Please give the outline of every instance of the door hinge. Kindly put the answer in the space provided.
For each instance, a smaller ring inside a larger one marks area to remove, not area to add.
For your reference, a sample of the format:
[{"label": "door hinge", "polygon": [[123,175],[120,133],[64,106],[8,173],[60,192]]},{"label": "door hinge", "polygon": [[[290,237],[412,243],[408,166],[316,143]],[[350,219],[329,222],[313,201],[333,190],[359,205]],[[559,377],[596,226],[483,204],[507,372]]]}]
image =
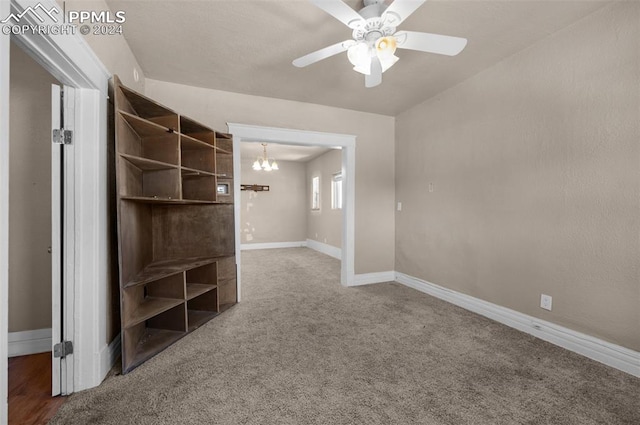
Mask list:
[{"label": "door hinge", "polygon": [[73,354],[73,345],[72,341],[64,341],[62,342],[54,345],[54,346],[53,352],[54,358],[63,358],[67,356],[68,355]]},{"label": "door hinge", "polygon": [[73,134],[72,130],[54,129],[52,135],[52,140],[54,144],[61,144],[68,145],[72,144],[73,138]]}]

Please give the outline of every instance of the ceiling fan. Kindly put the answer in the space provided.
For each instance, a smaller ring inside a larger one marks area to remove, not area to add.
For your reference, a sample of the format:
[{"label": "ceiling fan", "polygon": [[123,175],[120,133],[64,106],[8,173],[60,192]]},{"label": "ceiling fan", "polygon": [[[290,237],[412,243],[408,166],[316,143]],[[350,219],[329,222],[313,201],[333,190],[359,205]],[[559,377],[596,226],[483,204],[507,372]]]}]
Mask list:
[{"label": "ceiling fan", "polygon": [[395,0],[388,6],[381,0],[364,0],[364,6],[358,13],[341,0],[309,0],[315,5],[343,23],[353,30],[351,40],[346,40],[305,55],[292,62],[297,67],[305,67],[324,59],[346,51],[349,60],[354,66],[354,70],[365,75],[365,86],[369,88],[379,85],[382,81],[382,74],[400,59],[395,55],[396,48],[414,50],[451,56],[455,56],[463,50],[467,43],[465,38],[410,31],[395,31],[397,27],[427,0]]}]

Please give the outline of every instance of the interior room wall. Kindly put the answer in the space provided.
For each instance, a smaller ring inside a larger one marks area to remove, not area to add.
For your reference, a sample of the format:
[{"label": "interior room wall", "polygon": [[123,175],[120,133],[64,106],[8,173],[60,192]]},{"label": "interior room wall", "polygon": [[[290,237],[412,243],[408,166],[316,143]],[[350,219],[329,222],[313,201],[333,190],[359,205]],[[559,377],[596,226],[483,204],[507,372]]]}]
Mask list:
[{"label": "interior room wall", "polygon": [[51,256],[48,252],[51,242],[51,85],[60,83],[18,47],[12,43],[10,57],[10,133],[9,218],[9,332],[15,332],[51,328]]},{"label": "interior room wall", "polygon": [[262,97],[201,88],[147,79],[146,84],[146,95],[168,106],[217,129],[225,130],[227,122],[356,135],[355,194],[355,272],[359,274],[394,270],[394,242],[395,238],[394,217],[395,188],[394,183],[394,131],[395,121],[393,117],[307,103]]},{"label": "interior room wall", "polygon": [[[333,175],[340,172],[342,168],[342,151],[336,149],[328,152],[308,162],[306,169],[306,201],[307,229],[306,238],[330,245],[338,248],[342,248],[342,209],[331,209],[331,186]],[[312,180],[316,176],[320,176],[320,210],[311,210]]]},{"label": "interior room wall", "polygon": [[[291,161],[278,161],[279,170],[269,172],[252,170],[252,165],[255,160],[242,160],[241,184],[248,184],[269,185],[269,191],[260,192],[248,191],[241,191],[241,224],[242,244],[290,242],[300,242],[306,240],[306,187],[305,183],[306,175],[306,163]],[[255,144],[256,154],[260,153],[262,148],[259,144]]]},{"label": "interior room wall", "polygon": [[[396,198],[404,205],[396,217],[396,270],[427,281],[636,350],[640,350],[640,213],[640,119],[640,3],[618,2],[604,8],[397,117],[396,132]],[[541,293],[553,296],[553,311],[539,308]]]},{"label": "interior room wall", "polygon": [[[122,82],[127,86],[141,93],[144,93],[145,78],[144,73],[131,50],[123,34],[97,35],[90,33],[83,36],[91,48],[105,66],[110,73],[118,75]],[[117,10],[111,11],[105,0],[57,0],[61,7],[64,2],[66,10],[110,11],[114,14]]]}]

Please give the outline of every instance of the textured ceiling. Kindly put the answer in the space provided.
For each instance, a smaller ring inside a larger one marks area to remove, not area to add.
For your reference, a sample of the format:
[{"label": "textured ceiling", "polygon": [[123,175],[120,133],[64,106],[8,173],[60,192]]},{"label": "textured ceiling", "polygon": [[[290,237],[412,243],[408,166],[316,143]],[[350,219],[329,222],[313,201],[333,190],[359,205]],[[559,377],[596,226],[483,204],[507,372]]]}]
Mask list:
[{"label": "textured ceiling", "polygon": [[[294,67],[291,63],[293,59],[329,45],[351,38],[351,30],[306,0],[123,1],[108,0],[111,10],[126,10],[125,35],[147,78],[241,93],[321,104],[393,116],[451,87],[548,35],[584,17],[607,3],[600,1],[557,1],[553,0],[535,1],[511,0],[427,1],[398,28],[464,37],[469,40],[463,53],[453,57],[403,50],[397,51],[400,61],[385,73],[382,85],[369,89],[364,88],[364,76],[352,70],[345,53],[338,55],[302,69]],[[362,7],[362,0],[346,0],[355,9]]]}]

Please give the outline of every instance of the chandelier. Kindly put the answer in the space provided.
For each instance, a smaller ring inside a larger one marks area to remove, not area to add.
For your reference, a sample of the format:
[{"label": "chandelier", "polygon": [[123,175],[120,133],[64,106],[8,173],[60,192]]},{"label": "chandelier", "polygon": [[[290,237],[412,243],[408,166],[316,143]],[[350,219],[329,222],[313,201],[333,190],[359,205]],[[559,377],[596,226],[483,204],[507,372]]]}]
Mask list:
[{"label": "chandelier", "polygon": [[267,154],[267,143],[260,143],[263,147],[263,154],[262,158],[258,157],[252,166],[253,170],[258,171],[263,170],[265,171],[278,170],[279,168],[277,163],[274,159],[270,164]]}]

